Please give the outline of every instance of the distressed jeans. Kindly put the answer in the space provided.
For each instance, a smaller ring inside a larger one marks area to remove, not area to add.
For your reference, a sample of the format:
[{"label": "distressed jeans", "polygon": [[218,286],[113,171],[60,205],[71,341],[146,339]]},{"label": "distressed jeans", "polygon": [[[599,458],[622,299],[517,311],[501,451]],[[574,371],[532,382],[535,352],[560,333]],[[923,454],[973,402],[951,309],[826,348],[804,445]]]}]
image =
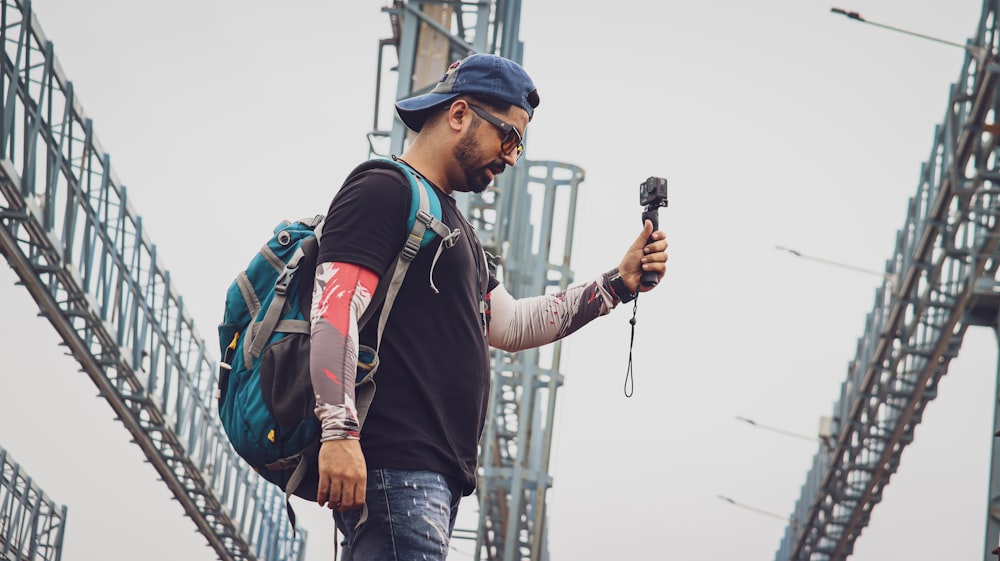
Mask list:
[{"label": "distressed jeans", "polygon": [[456,520],[461,494],[461,487],[435,472],[386,469],[373,469],[368,471],[366,495],[367,520],[359,525],[362,513],[360,509],[342,513],[334,511],[333,515],[338,529],[343,535],[341,560],[346,561],[444,561],[448,553],[450,537]]}]

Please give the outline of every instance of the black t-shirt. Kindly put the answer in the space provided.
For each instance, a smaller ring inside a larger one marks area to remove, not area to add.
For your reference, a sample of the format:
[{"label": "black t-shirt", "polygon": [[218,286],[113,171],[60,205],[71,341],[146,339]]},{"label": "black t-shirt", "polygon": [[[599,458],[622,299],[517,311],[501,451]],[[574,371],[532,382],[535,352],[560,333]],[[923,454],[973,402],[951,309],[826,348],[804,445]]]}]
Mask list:
[{"label": "black t-shirt", "polygon": [[[427,470],[438,472],[461,483],[466,495],[475,490],[478,441],[483,428],[488,400],[490,371],[488,343],[481,324],[480,305],[491,285],[483,251],[475,232],[462,215],[453,198],[434,188],[442,208],[442,223],[462,231],[454,247],[443,249],[433,269],[433,282],[440,292],[435,294],[430,285],[431,265],[441,240],[437,237],[420,251],[410,267],[393,306],[379,349],[379,366],[375,376],[376,392],[361,432],[361,443],[368,468]],[[342,262],[358,264],[382,275],[398,254],[408,233],[407,224],[412,195],[406,178],[398,170],[374,169],[351,176],[331,203],[321,238],[319,262]],[[377,313],[360,334],[361,343],[374,346],[378,317]]]}]

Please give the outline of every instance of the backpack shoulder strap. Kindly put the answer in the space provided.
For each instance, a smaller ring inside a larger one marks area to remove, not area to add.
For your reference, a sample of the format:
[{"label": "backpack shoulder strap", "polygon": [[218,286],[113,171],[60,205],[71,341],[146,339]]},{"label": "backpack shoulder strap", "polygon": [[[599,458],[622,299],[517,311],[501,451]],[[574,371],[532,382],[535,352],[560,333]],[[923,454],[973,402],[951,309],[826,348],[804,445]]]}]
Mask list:
[{"label": "backpack shoulder strap", "polygon": [[452,234],[451,228],[441,222],[442,214],[441,204],[433,188],[421,174],[409,166],[396,159],[377,157],[362,163],[352,171],[351,176],[372,169],[391,169],[401,172],[410,185],[411,202],[407,225],[408,237],[404,250],[411,260],[419,249],[429,244],[436,235],[444,239]]},{"label": "backpack shoulder strap", "polygon": [[351,176],[373,168],[393,169],[402,173],[410,186],[411,202],[407,225],[408,235],[397,257],[381,277],[369,304],[358,322],[359,332],[374,316],[376,311],[381,308],[376,335],[375,348],[363,348],[358,351],[371,356],[372,361],[365,369],[359,368],[355,386],[355,401],[359,422],[362,427],[375,392],[374,374],[377,369],[379,349],[383,332],[396,297],[411,263],[421,248],[427,245],[438,235],[443,239],[438,249],[438,256],[442,247],[453,247],[461,230],[451,230],[441,222],[442,213],[440,201],[427,180],[410,167],[393,159],[377,158],[363,163],[352,171]]},{"label": "backpack shoulder strap", "polygon": [[381,279],[371,302],[359,321],[359,329],[366,325],[384,301],[377,334],[376,351],[390,310],[410,264],[421,247],[427,246],[436,235],[442,238],[442,245],[449,247],[453,246],[460,231],[451,229],[441,221],[442,213],[440,201],[427,180],[413,169],[399,161],[387,158],[377,158],[366,161],[355,168],[351,175],[372,169],[393,169],[399,171],[406,177],[411,189],[411,205],[407,224],[408,234],[400,253]]}]

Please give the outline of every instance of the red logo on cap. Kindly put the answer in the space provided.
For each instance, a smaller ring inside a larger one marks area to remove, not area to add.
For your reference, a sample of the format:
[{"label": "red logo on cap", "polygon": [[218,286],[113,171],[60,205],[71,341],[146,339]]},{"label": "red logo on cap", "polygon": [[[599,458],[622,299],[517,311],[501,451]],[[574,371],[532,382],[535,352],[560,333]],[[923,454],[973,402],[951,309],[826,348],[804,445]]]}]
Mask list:
[{"label": "red logo on cap", "polygon": [[448,77],[452,71],[453,71],[460,65],[461,61],[456,61],[450,65],[448,71],[444,74],[442,76],[439,80],[439,82],[445,82]]}]

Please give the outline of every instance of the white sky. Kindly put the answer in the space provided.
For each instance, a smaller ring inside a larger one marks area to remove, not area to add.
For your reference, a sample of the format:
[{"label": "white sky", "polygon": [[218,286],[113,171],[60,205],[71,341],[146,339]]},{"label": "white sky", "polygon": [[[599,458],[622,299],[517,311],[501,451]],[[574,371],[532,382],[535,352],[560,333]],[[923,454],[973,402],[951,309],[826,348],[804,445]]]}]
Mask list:
[{"label": "white sky", "polygon": [[[652,174],[670,179],[670,207],[660,214],[671,243],[670,273],[660,288],[640,301],[635,352],[635,396],[623,397],[630,309],[617,311],[567,340],[553,459],[548,541],[553,559],[773,559],[787,523],[722,502],[717,494],[784,517],[791,513],[817,445],[738,422],[736,415],[796,433],[815,434],[820,416],[830,415],[880,278],[793,257],[775,245],[868,269],[882,270],[945,111],[949,85],[960,76],[963,51],[847,20],[814,0],[572,2],[527,0],[520,20],[526,65],[543,100],[529,131],[527,159],[568,161],[585,168],[572,265],[582,281],[614,266],[639,227],[638,184]],[[380,2],[190,0],[170,3],[121,0],[34,0],[37,16],[131,199],[205,339],[213,346],[226,286],[279,220],[323,212],[346,172],[368,154],[364,135],[372,129],[377,42],[390,33]],[[70,506],[63,559],[208,561],[216,558],[86,377],[69,357],[9,267],[0,267],[0,354],[0,443],[56,501]],[[973,328],[866,530],[856,545],[853,561],[982,559],[997,350],[991,332]],[[841,6],[876,21],[962,43],[976,31],[982,3],[972,0],[856,0]],[[325,512],[299,503],[309,534],[307,561],[330,559],[333,533]]]}]

